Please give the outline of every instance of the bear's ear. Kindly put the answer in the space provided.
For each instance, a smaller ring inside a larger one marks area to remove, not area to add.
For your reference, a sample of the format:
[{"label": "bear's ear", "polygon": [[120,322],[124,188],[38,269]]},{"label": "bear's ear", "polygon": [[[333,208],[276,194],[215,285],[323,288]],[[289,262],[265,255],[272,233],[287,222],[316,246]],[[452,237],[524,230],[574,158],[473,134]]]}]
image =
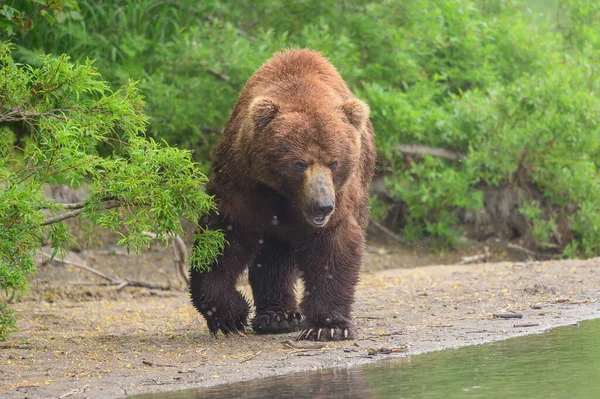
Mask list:
[{"label": "bear's ear", "polygon": [[370,111],[367,104],[357,99],[351,99],[342,105],[342,109],[349,122],[353,125],[358,129],[362,128],[366,122],[369,116]]},{"label": "bear's ear", "polygon": [[250,115],[252,119],[255,129],[260,130],[267,126],[271,121],[275,118],[279,111],[279,106],[270,99],[265,97],[259,97],[254,99],[250,105]]}]

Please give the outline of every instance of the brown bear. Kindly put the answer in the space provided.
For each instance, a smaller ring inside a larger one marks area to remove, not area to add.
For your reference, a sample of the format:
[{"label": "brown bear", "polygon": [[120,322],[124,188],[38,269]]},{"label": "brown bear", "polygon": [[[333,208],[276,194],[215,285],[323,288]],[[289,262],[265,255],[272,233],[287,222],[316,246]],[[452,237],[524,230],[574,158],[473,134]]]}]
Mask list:
[{"label": "brown bear", "polygon": [[[373,132],[367,105],[355,97],[330,62],[317,52],[303,49],[278,53],[261,67],[247,82],[224,129],[223,135],[213,160],[208,192],[215,197],[220,214],[208,217],[207,228],[222,230],[228,243],[223,253],[213,264],[209,273],[191,270],[190,291],[193,304],[206,319],[210,332],[242,333],[248,321],[249,302],[234,288],[239,277],[247,266],[257,312],[251,324],[256,333],[277,333],[303,330],[298,339],[319,340],[352,339],[355,335],[351,311],[365,244],[365,231],[369,218],[368,188],[374,172],[376,157]],[[302,277],[305,289],[299,308],[296,300],[295,285],[298,276]]]}]

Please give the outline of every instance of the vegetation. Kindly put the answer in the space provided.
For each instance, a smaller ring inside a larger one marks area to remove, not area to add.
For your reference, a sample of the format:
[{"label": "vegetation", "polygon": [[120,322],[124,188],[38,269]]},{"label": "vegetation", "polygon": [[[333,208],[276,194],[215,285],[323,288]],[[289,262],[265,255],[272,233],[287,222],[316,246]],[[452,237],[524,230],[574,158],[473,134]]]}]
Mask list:
[{"label": "vegetation", "polygon": [[[386,194],[407,210],[400,229],[409,240],[427,236],[443,245],[454,245],[460,233],[458,210],[478,210],[485,206],[482,193],[489,187],[522,187],[540,194],[522,203],[519,211],[529,222],[534,242],[540,247],[561,250],[568,256],[600,254],[600,178],[599,83],[597,67],[600,55],[600,4],[594,0],[425,0],[416,2],[351,0],[238,2],[177,0],[97,1],[30,0],[21,15],[40,15],[35,28],[26,32],[28,24],[4,32],[16,41],[15,59],[43,71],[50,59],[39,54],[68,54],[84,66],[89,58],[114,90],[134,78],[147,103],[148,137],[194,151],[194,159],[206,173],[213,148],[244,81],[274,52],[290,46],[313,47],[328,56],[358,95],[370,104],[380,158],[379,175],[384,177]],[[401,148],[408,143],[451,151],[453,157],[409,154]],[[5,6],[0,12],[1,29],[17,14]],[[373,198],[378,217],[385,218],[386,202]],[[154,148],[154,140],[140,140],[136,145]],[[39,118],[58,124],[65,121],[43,115]],[[39,4],[51,4],[43,16]],[[196,251],[209,256],[213,249]],[[165,146],[156,152],[176,150]],[[88,169],[83,174],[94,177]]]},{"label": "vegetation", "polygon": [[[598,60],[600,6],[593,0],[532,1],[516,0],[457,0],[406,2],[331,1],[298,3],[294,1],[236,2],[236,7],[222,1],[168,1],[142,0],[135,2],[79,0],[79,14],[59,25],[44,26],[29,33],[19,42],[18,59],[31,63],[42,50],[96,59],[98,67],[115,87],[132,77],[140,80],[139,88],[147,96],[151,136],[194,150],[196,160],[206,169],[213,146],[243,83],[273,52],[289,46],[309,46],[320,50],[335,63],[352,88],[371,105],[380,156],[380,174],[384,176],[389,196],[405,204],[408,214],[402,228],[405,236],[412,239],[425,235],[439,240],[442,245],[452,245],[457,237],[457,210],[482,208],[482,187],[509,185],[532,185],[542,193],[540,218],[569,218],[574,240],[559,244],[569,254],[594,255],[600,250],[599,180],[596,175],[598,145],[598,82],[595,64]],[[405,142],[458,151],[465,156],[459,161],[429,156],[408,156],[398,147]]]},{"label": "vegetation", "polygon": [[[144,102],[135,84],[130,81],[121,90],[113,91],[89,61],[79,64],[72,63],[67,55],[56,57],[45,55],[36,59],[39,68],[16,64],[11,55],[11,44],[0,44],[0,227],[0,322],[0,341],[16,327],[10,303],[27,285],[27,278],[35,272],[34,256],[47,241],[53,249],[52,257],[73,241],[62,221],[83,214],[90,224],[118,232],[122,237],[119,244],[135,251],[151,242],[148,231],[164,242],[175,234],[183,234],[181,216],[195,223],[199,217],[214,209],[213,200],[204,191],[205,177],[192,159],[189,151],[177,149],[143,136],[148,119],[143,112]],[[66,182],[72,186],[87,186],[90,198],[80,203],[60,204],[45,197],[44,186],[58,181]],[[210,263],[223,247],[223,238],[219,231],[197,237],[204,245],[203,252],[195,252],[192,257],[193,264],[202,267]]]}]

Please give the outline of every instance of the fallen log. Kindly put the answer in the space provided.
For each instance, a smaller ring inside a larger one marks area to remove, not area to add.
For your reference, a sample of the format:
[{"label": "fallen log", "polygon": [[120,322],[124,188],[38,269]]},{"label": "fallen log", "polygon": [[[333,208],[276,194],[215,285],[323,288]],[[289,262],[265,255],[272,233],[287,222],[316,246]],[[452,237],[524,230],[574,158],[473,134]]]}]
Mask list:
[{"label": "fallen log", "polygon": [[456,161],[460,161],[464,159],[466,155],[459,151],[440,148],[431,147],[417,144],[398,144],[397,147],[402,153],[412,155],[421,155],[419,156],[428,155],[449,160]]}]

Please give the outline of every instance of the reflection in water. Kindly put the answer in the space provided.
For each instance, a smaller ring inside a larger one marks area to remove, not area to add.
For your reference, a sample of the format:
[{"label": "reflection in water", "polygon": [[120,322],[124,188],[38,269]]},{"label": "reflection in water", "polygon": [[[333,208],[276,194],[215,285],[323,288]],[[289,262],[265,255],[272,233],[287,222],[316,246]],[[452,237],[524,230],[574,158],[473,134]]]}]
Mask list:
[{"label": "reflection in water", "polygon": [[382,362],[361,367],[332,369],[314,372],[301,373],[195,390],[137,396],[144,399],[271,398],[496,398],[600,398],[600,319],[581,323],[581,327],[563,327],[546,334],[512,339],[500,342],[457,349],[452,349],[416,356],[409,360],[404,359]]}]

